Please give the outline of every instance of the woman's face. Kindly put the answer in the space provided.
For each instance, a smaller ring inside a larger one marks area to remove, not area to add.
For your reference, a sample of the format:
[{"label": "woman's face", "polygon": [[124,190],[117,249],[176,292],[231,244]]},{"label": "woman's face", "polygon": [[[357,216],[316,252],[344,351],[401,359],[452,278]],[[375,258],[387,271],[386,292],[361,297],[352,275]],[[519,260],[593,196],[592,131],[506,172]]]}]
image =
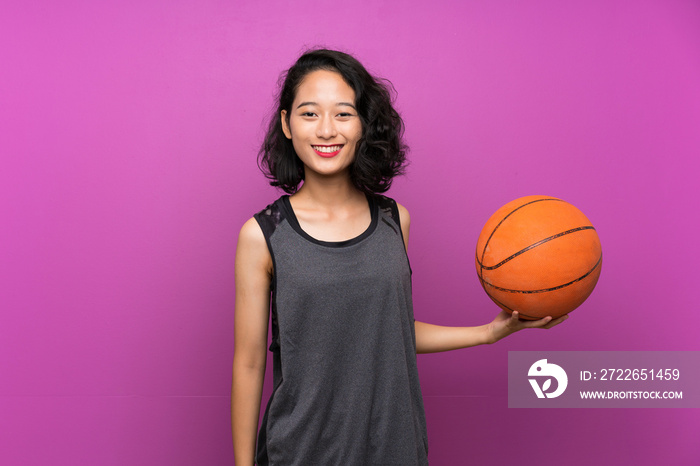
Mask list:
[{"label": "woman's face", "polygon": [[287,138],[291,139],[296,153],[304,164],[307,181],[314,174],[329,176],[347,173],[348,168],[354,159],[357,144],[362,135],[362,130],[360,118],[355,107],[355,92],[343,79],[339,73],[326,70],[318,70],[310,73],[303,79],[298,89],[287,119],[286,109],[281,112],[282,127]]}]

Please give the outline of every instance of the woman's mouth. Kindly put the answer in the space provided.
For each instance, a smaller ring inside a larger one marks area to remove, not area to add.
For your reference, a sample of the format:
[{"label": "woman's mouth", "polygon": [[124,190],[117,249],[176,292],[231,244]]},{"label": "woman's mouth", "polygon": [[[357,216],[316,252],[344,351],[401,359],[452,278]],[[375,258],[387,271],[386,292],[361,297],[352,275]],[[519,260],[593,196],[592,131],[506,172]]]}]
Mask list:
[{"label": "woman's mouth", "polygon": [[329,158],[333,157],[339,153],[343,146],[344,145],[312,145],[313,150],[320,156],[325,158]]}]

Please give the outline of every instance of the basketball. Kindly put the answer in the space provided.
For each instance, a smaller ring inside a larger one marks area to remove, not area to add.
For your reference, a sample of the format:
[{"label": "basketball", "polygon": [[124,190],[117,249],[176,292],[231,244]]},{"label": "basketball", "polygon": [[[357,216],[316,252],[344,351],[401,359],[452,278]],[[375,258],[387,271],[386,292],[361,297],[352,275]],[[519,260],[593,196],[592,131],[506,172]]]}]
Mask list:
[{"label": "basketball", "polygon": [[479,279],[488,296],[499,306],[508,312],[518,311],[523,319],[534,320],[549,316],[556,318],[572,311],[582,304],[592,292],[600,275],[602,264],[602,250],[597,232],[586,216],[577,208],[563,200],[546,196],[526,196],[508,203],[496,211],[485,224],[478,239],[476,250],[476,268]]}]

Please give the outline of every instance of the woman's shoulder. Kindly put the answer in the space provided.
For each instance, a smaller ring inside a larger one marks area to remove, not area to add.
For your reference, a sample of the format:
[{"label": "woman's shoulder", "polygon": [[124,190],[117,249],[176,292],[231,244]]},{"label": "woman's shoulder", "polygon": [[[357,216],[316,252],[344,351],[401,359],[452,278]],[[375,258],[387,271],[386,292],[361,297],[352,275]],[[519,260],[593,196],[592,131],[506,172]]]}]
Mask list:
[{"label": "woman's shoulder", "polygon": [[256,219],[252,217],[245,222],[240,231],[236,248],[235,265],[237,279],[237,287],[241,283],[242,277],[268,277],[263,280],[267,280],[272,276],[273,263],[263,231]]},{"label": "woman's shoulder", "polygon": [[243,224],[239,233],[239,242],[243,241],[244,244],[266,244],[266,236],[269,236],[280,222],[282,217],[281,206],[282,196],[256,213]]},{"label": "woman's shoulder", "polygon": [[410,218],[409,212],[407,208],[392,198],[381,194],[375,194],[374,198],[380,209],[395,220],[398,221],[400,218],[402,223],[405,219],[407,222]]},{"label": "woman's shoulder", "polygon": [[264,235],[269,237],[275,230],[282,221],[284,217],[284,198],[287,196],[282,196],[258,212],[248,222],[255,221],[264,234]]},{"label": "woman's shoulder", "polygon": [[407,208],[401,204],[397,203],[397,207],[400,219],[402,225],[405,223],[410,224],[410,216],[409,212]]},{"label": "woman's shoulder", "polygon": [[248,244],[265,243],[265,239],[263,231],[256,217],[255,216],[250,218],[245,222],[241,228],[239,233],[239,237],[238,241]]},{"label": "woman's shoulder", "polygon": [[410,226],[410,215],[408,209],[403,205],[399,203],[394,199],[380,194],[375,194],[374,197],[377,204],[381,212],[392,220],[401,230],[405,243],[407,243]]}]

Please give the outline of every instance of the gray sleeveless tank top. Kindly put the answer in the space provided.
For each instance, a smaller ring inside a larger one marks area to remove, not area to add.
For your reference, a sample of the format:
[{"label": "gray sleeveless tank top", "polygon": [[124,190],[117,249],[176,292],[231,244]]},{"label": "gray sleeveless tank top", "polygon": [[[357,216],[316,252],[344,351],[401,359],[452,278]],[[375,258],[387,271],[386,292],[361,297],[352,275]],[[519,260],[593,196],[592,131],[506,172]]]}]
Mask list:
[{"label": "gray sleeveless tank top", "polygon": [[264,234],[273,260],[274,274],[271,290],[271,313],[273,365],[273,389],[259,432],[256,460],[258,465],[342,465],[346,466],[387,465],[427,465],[427,436],[423,403],[417,372],[410,267],[404,246],[396,202],[382,195],[367,196],[371,212],[371,224],[360,236],[344,242],[325,242],[314,239],[301,229],[287,196],[282,197],[255,216]]}]

